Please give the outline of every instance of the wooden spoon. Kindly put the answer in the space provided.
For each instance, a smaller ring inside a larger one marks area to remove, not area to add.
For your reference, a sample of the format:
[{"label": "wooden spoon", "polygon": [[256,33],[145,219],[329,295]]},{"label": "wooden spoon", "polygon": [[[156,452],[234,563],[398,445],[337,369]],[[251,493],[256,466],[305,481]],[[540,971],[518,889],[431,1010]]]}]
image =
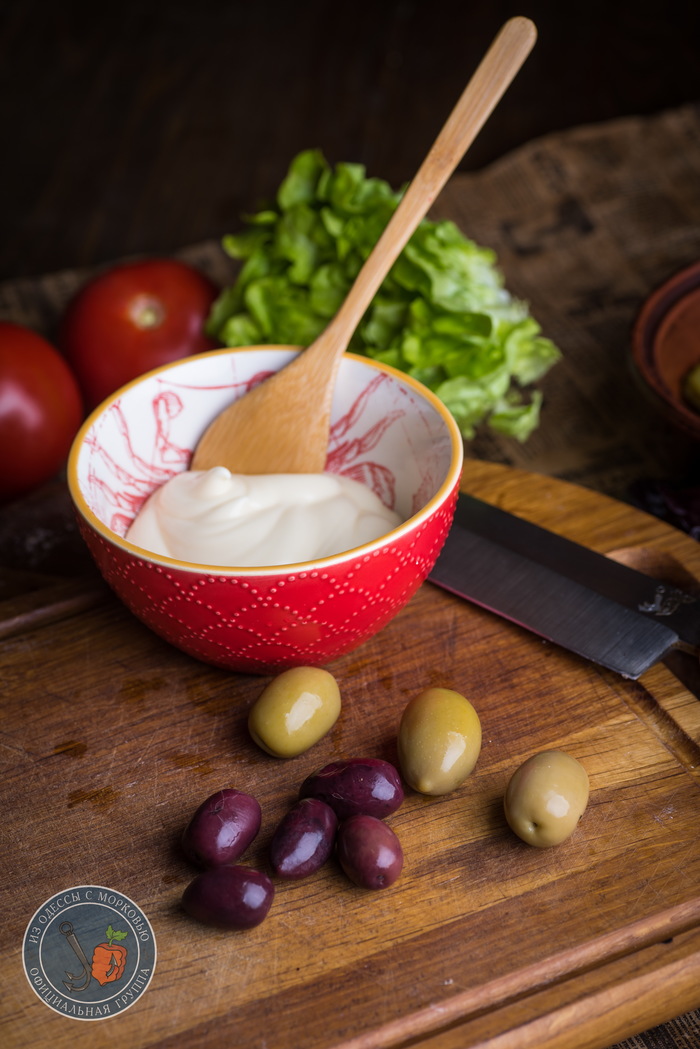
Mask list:
[{"label": "wooden spoon", "polygon": [[486,53],[361,270],[337,314],[315,341],[289,364],[227,407],[205,431],[194,453],[191,468],[199,470],[224,465],[234,473],[251,474],[322,472],[326,461],[333,391],[338,367],[352,335],[389,270],[511,82],[535,43],[536,31],[534,24],[524,17],[515,17],[506,22]]}]

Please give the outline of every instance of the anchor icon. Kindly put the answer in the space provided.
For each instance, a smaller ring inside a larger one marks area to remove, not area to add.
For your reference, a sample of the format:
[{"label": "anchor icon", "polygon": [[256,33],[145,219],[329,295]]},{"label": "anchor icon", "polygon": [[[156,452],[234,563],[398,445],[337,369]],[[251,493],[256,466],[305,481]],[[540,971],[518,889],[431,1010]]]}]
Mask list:
[{"label": "anchor icon", "polygon": [[82,966],[82,971],[76,975],[66,970],[67,981],[63,981],[65,987],[70,991],[84,991],[89,985],[91,978],[91,971],[89,962],[74,932],[72,922],[64,921],[59,925],[59,930],[65,937]]}]

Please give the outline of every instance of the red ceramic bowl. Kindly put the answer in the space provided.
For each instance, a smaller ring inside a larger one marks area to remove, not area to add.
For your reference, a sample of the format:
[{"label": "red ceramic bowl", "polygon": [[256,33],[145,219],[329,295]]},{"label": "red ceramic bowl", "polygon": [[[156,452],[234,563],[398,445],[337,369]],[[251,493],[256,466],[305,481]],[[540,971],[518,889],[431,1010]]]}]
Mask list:
[{"label": "red ceramic bowl", "polygon": [[351,650],[379,631],[407,602],[431,570],[451,525],[463,461],[463,440],[448,410],[426,388],[390,367],[347,353],[341,363],[333,406],[331,439],[326,469],[366,482],[405,522],[376,541],[332,557],[291,565],[254,568],[206,566],[154,555],[123,538],[148,494],[176,473],[186,469],[201,433],[227,403],[288,362],[297,351],[293,348],[266,346],[208,352],[167,365],[128,384],[91,413],[76,438],[69,457],[68,478],[81,532],[103,576],[127,607],[157,634],[194,657],[217,666],[249,673],[270,673],[290,666],[324,664]]},{"label": "red ceramic bowl", "polygon": [[675,275],[654,291],[644,304],[635,322],[632,337],[632,360],[636,376],[668,421],[694,439],[700,440],[700,413],[687,402],[683,393],[683,384],[689,370],[700,363],[700,263],[696,263]]}]

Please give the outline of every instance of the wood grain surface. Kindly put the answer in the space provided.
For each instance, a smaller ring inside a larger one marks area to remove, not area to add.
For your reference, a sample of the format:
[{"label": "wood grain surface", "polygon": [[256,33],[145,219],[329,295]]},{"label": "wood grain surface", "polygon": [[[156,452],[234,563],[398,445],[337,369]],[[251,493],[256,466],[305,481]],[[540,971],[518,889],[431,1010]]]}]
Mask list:
[{"label": "wood grain surface", "polygon": [[[2,640],[2,722],[1,969],[0,1044],[14,1049],[39,1045],[89,1047],[104,1038],[134,1047],[264,1047],[268,1049],[367,1049],[371,1047],[597,1049],[700,1004],[700,705],[665,665],[655,667],[638,682],[624,681],[427,584],[378,637],[332,665],[343,694],[343,712],[332,732],[311,751],[291,761],[274,760],[257,749],[246,733],[246,712],[267,680],[217,671],[188,658],[155,637],[106,593],[93,593],[90,609],[72,605],[51,621],[30,618]],[[469,695],[481,715],[485,741],[477,768],[465,785],[448,797],[428,799],[412,793],[390,821],[405,847],[405,871],[393,888],[373,894],[354,888],[331,861],[318,875],[297,884],[277,882],[273,908],[263,925],[244,933],[222,933],[190,922],[179,910],[180,895],[194,872],[180,855],[177,837],[196,804],[221,786],[236,786],[260,798],[263,826],[244,862],[266,868],[269,836],[308,772],[336,757],[367,754],[393,759],[400,710],[419,689],[439,683]],[[22,973],[22,933],[35,910],[56,891],[79,884],[109,885],[133,899],[152,921],[159,950],[152,985],[131,1009],[101,1026],[59,1016],[39,1000]],[[632,508],[577,486],[493,464],[468,461],[463,482],[467,490],[605,552],[700,579],[700,546],[685,535]],[[502,815],[502,796],[510,773],[529,753],[555,745],[579,757],[591,777],[591,802],[572,839],[553,850],[533,850],[511,835]]]},{"label": "wood grain surface", "polygon": [[[528,5],[450,0],[362,0],[351,9],[314,0],[292,7],[277,0],[91,4],[84,0],[6,0],[0,20],[0,113],[11,156],[1,171],[0,314],[51,335],[67,298],[96,266],[135,253],[164,253],[220,238],[275,189],[295,152],[318,144],[331,161],[355,160],[396,186],[410,178],[468,74],[504,17],[526,13],[539,27],[539,43],[512,90],[482,133],[439,206],[466,234],[497,251],[510,289],[524,298],[567,358],[546,383],[543,425],[523,448],[481,433],[471,445],[476,457],[562,478],[629,500],[632,481],[648,478],[685,484],[698,479],[697,445],[679,441],[629,384],[625,354],[634,315],[655,286],[700,256],[698,127],[700,6],[684,1],[531,0]],[[87,573],[65,493],[59,482],[0,512],[1,762],[6,819],[0,831],[3,970],[0,1046],[94,1044],[106,1037],[128,1044],[266,1044],[262,1018],[236,1029],[235,1014],[264,985],[268,996],[292,960],[261,954],[264,940],[202,939],[175,917],[177,898],[190,873],[169,848],[180,820],[198,798],[254,756],[238,738],[258,682],[225,677],[193,665],[142,632]],[[505,873],[528,856],[509,845],[495,800],[483,875],[479,859],[454,845],[455,865],[415,827],[407,847],[434,856],[434,885],[420,872],[426,905],[419,915],[398,907],[409,950],[419,917],[429,933],[432,894],[449,894],[462,876],[464,920],[455,926],[453,985],[431,983],[431,950],[404,975],[399,960],[385,971],[380,948],[348,976],[320,942],[327,1002],[346,1017],[350,1040],[387,1019],[394,1042],[411,1041],[422,1014],[431,1033],[414,1035],[425,1045],[472,1044],[495,1015],[502,1046],[603,1045],[605,1031],[641,1029],[678,1006],[693,978],[693,927],[668,942],[621,949],[606,964],[579,965],[574,979],[536,979],[531,957],[520,965],[518,932],[503,940],[509,956],[470,960],[471,914],[491,907],[482,894],[497,850]],[[448,678],[483,691],[494,679],[489,712],[510,711],[482,760],[459,811],[472,815],[471,788],[495,798],[510,764],[508,724],[521,751],[519,721],[540,702],[535,660],[550,674],[551,653],[508,629],[499,665],[486,667],[489,622],[426,587],[381,638],[338,666],[347,696],[346,714],[323,754],[342,749],[360,724],[394,733],[385,705],[396,708],[426,680]],[[136,1009],[106,1028],[53,1017],[28,991],[15,954],[28,914],[54,888],[101,873],[132,892],[156,923],[161,953],[155,983]],[[663,668],[619,698],[685,768],[696,709]],[[315,888],[282,893],[264,931],[283,920],[342,924],[347,889],[327,871]],[[686,866],[649,868],[641,900],[631,888],[630,913],[645,924],[672,897],[685,904],[697,887],[696,866],[685,857]],[[638,559],[641,541],[662,549],[676,533],[651,531],[627,511],[604,532],[600,502],[589,499],[585,533]],[[675,826],[669,809],[631,806],[625,791],[603,808],[600,782],[589,814],[606,822],[619,799],[628,843],[636,840],[624,816],[667,839]],[[700,1035],[698,1011],[625,1044],[624,1049],[696,1049]],[[600,919],[588,938],[577,899],[567,944],[605,949]],[[264,775],[276,777],[265,835],[301,760],[289,769],[266,764]],[[363,965],[374,968],[376,1017],[365,1018],[358,985]],[[207,245],[188,254],[227,281],[229,263]],[[305,1044],[306,1012],[290,1011],[285,1043]],[[540,897],[524,884],[512,905],[522,923]],[[184,1035],[213,1004],[231,1015],[218,1031],[215,1019]],[[589,671],[582,688],[593,691],[610,689],[609,677]],[[588,899],[594,913],[608,905],[602,889]],[[616,760],[634,765],[639,753],[621,748]],[[638,868],[645,858],[628,846],[627,863]],[[390,902],[373,900],[363,924]],[[282,1016],[269,1045],[285,1040]],[[563,875],[571,851],[553,856]],[[492,977],[495,982],[487,1005],[480,988]],[[679,555],[696,569],[687,539]],[[609,730],[614,740],[628,738],[624,726]],[[341,1021],[327,1023],[330,1044]]]}]

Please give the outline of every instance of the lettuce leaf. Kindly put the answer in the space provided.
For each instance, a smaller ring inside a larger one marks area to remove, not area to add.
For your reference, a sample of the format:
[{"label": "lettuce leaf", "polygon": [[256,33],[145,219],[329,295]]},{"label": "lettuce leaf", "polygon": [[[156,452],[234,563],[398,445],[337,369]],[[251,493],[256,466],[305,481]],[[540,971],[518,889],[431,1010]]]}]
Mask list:
[{"label": "lettuce leaf", "polygon": [[[397,367],[430,387],[452,412],[465,438],[471,438],[481,423],[524,442],[538,425],[542,396],[533,386],[561,357],[558,348],[542,334],[526,304],[515,299],[505,287],[494,252],[467,239],[453,222],[423,220],[384,282],[353,337],[349,349]],[[212,308],[207,324],[207,333],[227,346],[273,343],[305,346],[311,343],[335,313],[401,197],[385,181],[369,177],[361,164],[339,163],[333,169],[318,149],[297,154],[278,190],[275,203],[245,218],[246,229],[223,238],[223,250],[243,263],[233,285],[224,289]]]}]

